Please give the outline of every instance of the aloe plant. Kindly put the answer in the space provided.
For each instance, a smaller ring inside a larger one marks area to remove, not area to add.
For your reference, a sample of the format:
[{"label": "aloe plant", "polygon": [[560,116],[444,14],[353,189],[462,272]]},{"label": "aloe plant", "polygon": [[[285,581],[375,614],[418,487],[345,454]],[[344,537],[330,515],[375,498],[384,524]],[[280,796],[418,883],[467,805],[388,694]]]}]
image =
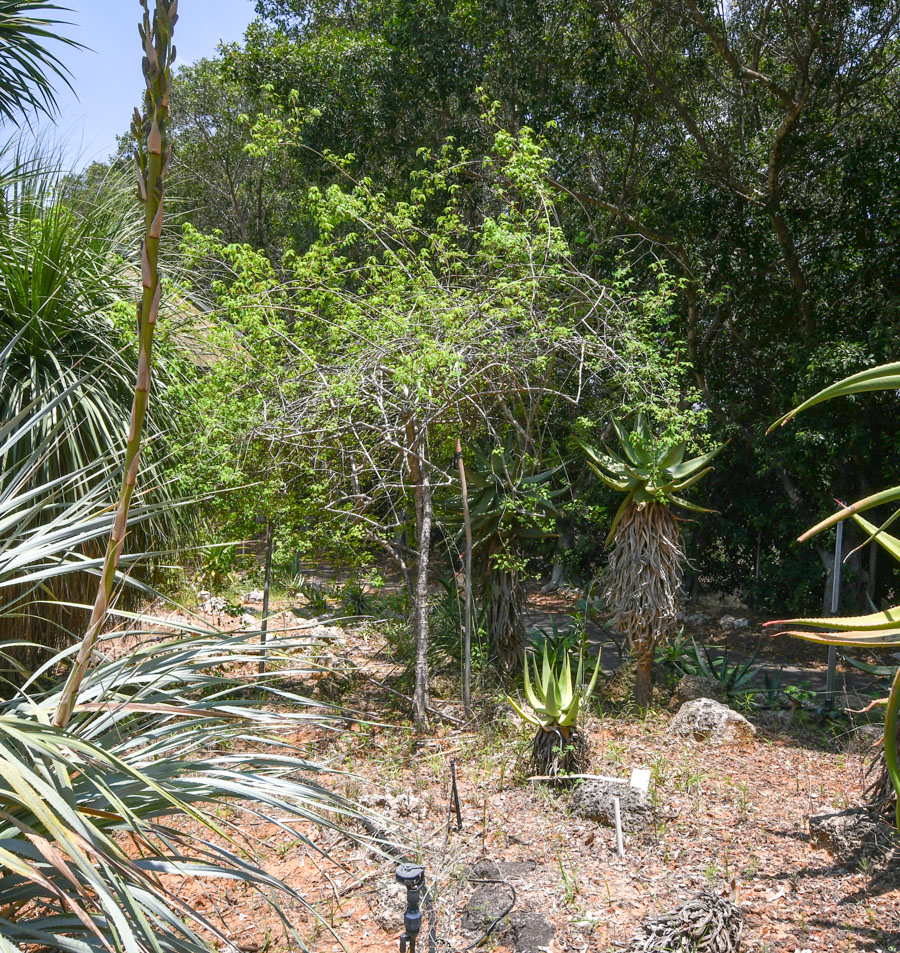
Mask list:
[{"label": "aloe plant", "polygon": [[[900,648],[900,606],[883,611],[854,617],[822,618],[803,618],[773,621],[767,625],[790,625],[833,630],[822,632],[791,630],[787,634],[823,645],[877,649]],[[824,389],[775,422],[770,430],[789,423],[798,413],[834,398],[881,390],[897,390],[900,386],[900,362],[871,368],[844,379]],[[900,500],[900,486],[895,486],[844,507],[800,536],[799,540],[804,541],[850,516],[887,552],[900,563],[900,540],[886,532],[887,527],[899,516],[895,513],[879,527],[860,516],[862,512],[883,504]],[[900,829],[900,756],[898,752],[898,720],[900,716],[900,668],[897,669],[888,697],[880,701],[886,707],[885,718],[884,753],[885,767],[896,794],[896,823]]]},{"label": "aloe plant", "polygon": [[679,608],[683,558],[681,525],[671,509],[675,506],[698,512],[711,512],[681,495],[711,471],[710,461],[722,450],[721,446],[701,456],[686,460],[688,441],[672,444],[654,439],[644,414],[638,414],[631,432],[620,421],[612,421],[622,448],[621,456],[607,449],[605,453],[581,442],[590,468],[605,485],[625,495],[614,517],[606,544],[612,546],[604,595],[613,612],[613,624],[625,633],[636,662],[635,702],[642,711],[649,706],[652,692],[651,673],[655,652],[674,629]]},{"label": "aloe plant", "polygon": [[526,656],[523,675],[527,708],[508,695],[506,699],[520,717],[538,728],[532,747],[532,766],[537,773],[552,777],[564,771],[585,767],[589,751],[586,738],[578,727],[579,714],[593,693],[600,670],[600,657],[599,652],[590,683],[584,685],[584,655],[579,651],[577,669],[573,679],[571,654],[566,651],[553,660],[546,641],[543,646],[542,663],[539,671],[536,657],[532,656],[534,679],[532,683],[530,667]]}]

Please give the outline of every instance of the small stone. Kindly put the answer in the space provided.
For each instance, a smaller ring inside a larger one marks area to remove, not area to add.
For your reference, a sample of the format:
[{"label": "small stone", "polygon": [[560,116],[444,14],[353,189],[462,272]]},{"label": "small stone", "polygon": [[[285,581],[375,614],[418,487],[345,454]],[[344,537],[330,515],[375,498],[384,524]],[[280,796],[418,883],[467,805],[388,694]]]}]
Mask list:
[{"label": "small stone", "polygon": [[643,793],[626,782],[591,780],[583,783],[574,790],[571,801],[574,811],[583,817],[611,827],[615,826],[615,798],[619,799],[622,824],[623,830],[632,831],[641,829],[652,823],[655,815],[653,807]]},{"label": "small stone", "polygon": [[755,735],[757,730],[745,717],[722,704],[709,698],[700,698],[685,703],[679,710],[670,724],[669,731],[670,736],[691,738],[708,741],[713,744],[722,744],[739,742]]},{"label": "small stone", "polygon": [[724,702],[727,696],[723,685],[715,679],[702,676],[688,674],[683,676],[676,685],[674,696],[675,701],[680,704],[702,698],[713,699],[720,702]]},{"label": "small stone", "polygon": [[866,860],[886,858],[897,846],[896,837],[892,827],[873,816],[865,808],[857,807],[837,813],[810,817],[810,840],[833,855],[838,863],[846,867],[856,867]]},{"label": "small stone", "polygon": [[749,619],[742,617],[736,617],[729,615],[725,615],[720,618],[719,623],[720,628],[724,630],[741,630],[748,629],[750,624]]},{"label": "small stone", "polygon": [[701,612],[683,614],[679,616],[679,620],[684,626],[693,628],[707,625],[712,621],[710,616],[707,613]]},{"label": "small stone", "polygon": [[847,743],[847,748],[850,753],[866,754],[883,739],[884,731],[884,726],[876,724],[863,724],[855,727],[851,730]]},{"label": "small stone", "polygon": [[254,589],[243,596],[243,602],[258,603],[262,603],[264,600],[264,592],[260,589]]}]

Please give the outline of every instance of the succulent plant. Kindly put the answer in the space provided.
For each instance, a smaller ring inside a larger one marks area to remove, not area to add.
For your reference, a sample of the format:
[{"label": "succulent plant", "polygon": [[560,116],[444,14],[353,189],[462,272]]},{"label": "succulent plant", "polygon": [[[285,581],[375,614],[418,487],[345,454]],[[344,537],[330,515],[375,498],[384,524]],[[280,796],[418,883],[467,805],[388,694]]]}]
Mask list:
[{"label": "succulent plant", "polygon": [[644,414],[640,413],[636,417],[634,430],[630,433],[620,421],[612,420],[624,454],[624,459],[607,448],[605,454],[584,443],[580,444],[588,459],[588,466],[606,486],[626,494],[613,520],[607,543],[614,541],[617,528],[629,506],[655,502],[671,506],[676,505],[698,512],[713,512],[678,495],[695,484],[713,469],[708,464],[723,449],[723,445],[704,455],[685,461],[688,440],[676,444],[660,443],[654,440]]},{"label": "succulent plant", "polygon": [[674,628],[679,607],[683,555],[681,527],[671,508],[675,505],[697,512],[711,512],[680,495],[713,469],[708,464],[723,447],[685,461],[688,442],[668,443],[654,439],[644,414],[638,414],[631,432],[620,421],[612,421],[622,448],[621,456],[607,449],[604,453],[582,442],[589,467],[605,485],[626,495],[614,516],[606,545],[613,544],[603,595],[613,612],[613,625],[625,633],[636,662],[635,701],[639,708],[646,709],[651,701],[651,670],[656,651]]},{"label": "succulent plant", "polygon": [[[572,661],[569,651],[562,653],[555,660],[551,658],[550,647],[544,642],[540,672],[536,656],[532,656],[531,666],[526,655],[524,667],[524,691],[527,708],[507,695],[507,700],[520,717],[538,728],[532,744],[531,766],[540,777],[550,778],[587,767],[590,749],[587,737],[577,726],[579,714],[595,688],[600,669],[600,656],[599,652],[590,682],[584,686],[584,655],[579,651],[577,670],[573,680]],[[530,679],[533,664],[534,682]]]},{"label": "succulent plant", "polygon": [[524,668],[524,692],[528,705],[527,709],[507,695],[508,702],[523,719],[542,729],[569,729],[575,727],[582,706],[587,702],[594,690],[600,669],[600,658],[599,654],[590,683],[583,687],[584,663],[583,655],[579,653],[577,672],[573,681],[571,657],[568,652],[563,653],[556,666],[551,660],[549,646],[545,643],[543,648],[541,669],[539,673],[536,656],[532,656],[534,679],[533,684],[527,657]]},{"label": "succulent plant", "polygon": [[[766,624],[826,628],[826,632],[790,631],[786,634],[823,645],[879,649],[900,648],[900,606],[883,611],[856,617],[801,618],[775,621]],[[897,511],[878,527],[858,515],[876,506],[900,500],[900,485],[877,493],[844,507],[803,534],[799,539],[804,541],[850,516],[868,535],[868,541],[875,541],[896,560],[900,563],[900,540],[885,531],[898,517]],[[870,368],[842,380],[824,389],[778,420],[769,430],[789,423],[796,414],[832,398],[882,390],[896,390],[900,385],[900,362]],[[889,696],[878,703],[886,706],[883,757],[883,770],[894,790],[896,822],[900,829],[900,705],[900,667],[894,676]]]}]

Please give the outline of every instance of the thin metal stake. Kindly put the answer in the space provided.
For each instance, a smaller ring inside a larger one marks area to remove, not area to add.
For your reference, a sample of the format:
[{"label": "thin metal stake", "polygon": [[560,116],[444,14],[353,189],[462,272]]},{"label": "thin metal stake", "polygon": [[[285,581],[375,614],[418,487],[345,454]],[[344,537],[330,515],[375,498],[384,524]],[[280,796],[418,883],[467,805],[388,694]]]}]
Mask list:
[{"label": "thin metal stake", "polygon": [[[836,537],[832,589],[831,614],[835,617],[838,613],[840,598],[843,531],[843,522],[838,522],[836,530]],[[826,696],[825,707],[830,710],[834,705],[836,674],[837,652],[836,646],[829,646],[828,655],[828,666],[826,680]]]}]

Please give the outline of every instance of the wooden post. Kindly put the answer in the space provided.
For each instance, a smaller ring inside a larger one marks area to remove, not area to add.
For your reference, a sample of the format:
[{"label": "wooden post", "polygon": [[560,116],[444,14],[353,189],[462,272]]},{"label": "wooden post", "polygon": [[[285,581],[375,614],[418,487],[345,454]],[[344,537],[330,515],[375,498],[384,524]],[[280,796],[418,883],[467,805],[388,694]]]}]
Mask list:
[{"label": "wooden post", "polygon": [[466,472],[463,458],[461,440],[456,438],[456,454],[460,479],[463,515],[466,540],[466,547],[464,563],[465,585],[464,645],[463,660],[463,702],[466,715],[471,717],[471,649],[472,627],[472,553],[473,541],[470,514],[468,502]]}]

